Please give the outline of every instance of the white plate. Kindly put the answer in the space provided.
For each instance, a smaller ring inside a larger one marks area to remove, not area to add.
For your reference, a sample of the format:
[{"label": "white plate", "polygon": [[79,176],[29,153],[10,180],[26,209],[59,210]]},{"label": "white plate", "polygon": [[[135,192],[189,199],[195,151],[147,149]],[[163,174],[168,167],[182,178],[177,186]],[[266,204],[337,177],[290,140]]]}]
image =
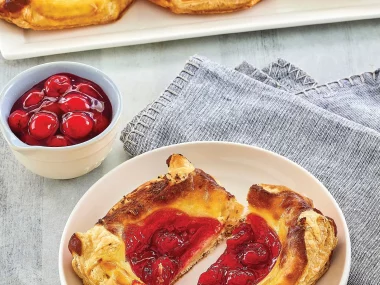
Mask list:
[{"label": "white plate", "polygon": [[[313,199],[316,207],[336,221],[339,242],[333,256],[330,269],[318,283],[318,285],[346,285],[349,273],[351,252],[350,245],[350,240],[346,223],[340,208],[327,190],[318,180],[305,170],[296,164],[283,157],[265,150],[249,146],[230,143],[216,142],[196,142],[170,146],[152,151],[125,162],[107,174],[91,187],[78,203],[69,218],[62,236],[59,255],[59,269],[61,284],[68,285],[82,285],[81,281],[75,274],[71,267],[71,255],[67,248],[70,237],[75,232],[79,231],[84,232],[90,228],[116,203],[126,194],[133,190],[142,183],[167,172],[165,161],[173,153],[180,153],[186,156],[196,167],[200,168],[214,176],[227,190],[236,196],[239,201],[244,204],[249,187],[253,184],[258,183],[283,184]],[[206,270],[218,257],[225,250],[222,244],[211,254],[207,258],[200,262],[175,284],[182,285],[195,284],[200,274]]]},{"label": "white plate", "polygon": [[235,13],[219,15],[176,15],[145,0],[137,0],[119,21],[105,25],[59,31],[30,31],[20,29],[10,24],[0,21],[0,51],[5,59],[17,59],[62,53],[155,42],[220,34],[269,29],[296,26],[354,20],[380,17],[380,0],[320,0],[316,1],[294,0],[264,0],[251,9]]}]

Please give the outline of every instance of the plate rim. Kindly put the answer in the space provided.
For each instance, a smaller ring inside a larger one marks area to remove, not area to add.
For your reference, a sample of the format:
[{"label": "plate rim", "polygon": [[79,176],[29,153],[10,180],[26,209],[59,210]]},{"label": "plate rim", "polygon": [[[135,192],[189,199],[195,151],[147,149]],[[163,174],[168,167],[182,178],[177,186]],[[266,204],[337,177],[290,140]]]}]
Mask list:
[{"label": "plate rim", "polygon": [[64,277],[63,260],[63,250],[67,247],[64,244],[64,240],[68,233],[68,228],[71,223],[74,216],[87,196],[89,196],[93,189],[105,179],[113,173],[117,171],[125,165],[133,163],[138,159],[152,154],[158,152],[189,145],[206,145],[213,144],[245,148],[265,153],[286,161],[300,170],[317,184],[320,186],[321,190],[325,192],[329,197],[337,210],[339,216],[343,222],[343,229],[346,240],[346,257],[342,277],[339,285],[347,285],[351,267],[351,240],[346,220],[344,215],[339,205],[335,199],[325,186],[312,174],[307,170],[295,162],[281,155],[269,150],[259,147],[240,143],[217,141],[195,141],[193,142],[186,142],[165,146],[151,150],[127,160],[115,167],[100,178],[93,184],[89,188],[78,201],[68,217],[63,231],[61,237],[59,245],[58,265],[59,267],[59,277],[61,285],[68,285]]}]

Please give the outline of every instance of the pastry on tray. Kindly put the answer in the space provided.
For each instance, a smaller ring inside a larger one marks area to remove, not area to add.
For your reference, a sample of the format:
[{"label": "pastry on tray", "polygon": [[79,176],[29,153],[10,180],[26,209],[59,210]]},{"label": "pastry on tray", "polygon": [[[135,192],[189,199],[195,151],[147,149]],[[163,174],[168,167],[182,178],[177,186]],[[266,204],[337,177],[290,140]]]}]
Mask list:
[{"label": "pastry on tray", "polygon": [[225,13],[237,11],[250,8],[262,0],[214,0],[210,1],[204,0],[149,0],[152,2],[160,6],[167,8],[173,12],[179,14],[212,14]]},{"label": "pastry on tray", "polygon": [[107,23],[117,20],[131,3],[134,0],[48,0],[0,0],[0,20],[1,18],[22,28],[38,30],[48,30],[61,29]]},{"label": "pastry on tray", "polygon": [[69,249],[73,256],[72,265],[74,270],[86,285],[104,284],[132,284],[167,285],[172,284],[185,273],[219,243],[233,228],[239,221],[244,207],[237,202],[235,198],[216,182],[214,178],[203,171],[195,168],[183,155],[173,154],[167,161],[169,170],[167,174],[145,183],[129,194],[125,196],[91,229],[84,233],[74,233],[69,242]]},{"label": "pastry on tray", "polygon": [[[32,0],[0,0],[0,19],[3,19],[22,28],[37,30],[54,30],[109,23],[114,21],[121,17],[124,12],[134,0]],[[218,0],[214,1],[194,0],[149,0],[162,7],[169,8],[172,12],[180,14],[184,13],[191,14],[211,14],[231,12],[252,7],[261,0],[230,0],[222,1]]]},{"label": "pastry on tray", "polygon": [[244,222],[234,229],[231,238],[227,240],[227,249],[212,266],[204,273],[200,277],[198,285],[231,285],[248,284],[271,285],[313,285],[328,270],[333,250],[337,244],[337,231],[334,221],[315,209],[311,200],[283,186],[262,184],[252,186],[248,194],[249,212]]}]

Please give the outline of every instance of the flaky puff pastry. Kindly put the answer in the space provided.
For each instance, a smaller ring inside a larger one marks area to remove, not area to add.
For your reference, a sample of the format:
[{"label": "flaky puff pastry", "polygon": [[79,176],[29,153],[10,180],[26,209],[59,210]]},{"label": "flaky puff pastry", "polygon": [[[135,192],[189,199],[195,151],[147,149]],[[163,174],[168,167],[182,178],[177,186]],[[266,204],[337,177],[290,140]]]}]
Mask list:
[{"label": "flaky puff pastry", "polygon": [[226,13],[250,8],[262,0],[213,0],[209,1],[205,0],[149,0],[155,4],[168,9],[177,14],[211,14]]},{"label": "flaky puff pastry", "polygon": [[337,244],[337,232],[335,223],[332,219],[323,215],[319,210],[315,209],[311,200],[299,194],[284,186],[261,184],[251,186],[248,194],[249,212],[253,213],[262,217],[267,221],[268,225],[276,231],[282,245],[281,251],[276,263],[269,274],[258,285],[312,285],[316,283],[328,269],[333,251]]},{"label": "flaky puff pastry", "polygon": [[129,263],[125,258],[126,246],[122,238],[125,229],[132,224],[137,224],[156,211],[167,208],[180,210],[193,217],[205,217],[217,219],[220,223],[222,229],[213,236],[204,241],[200,249],[193,254],[173,280],[172,284],[185,273],[212,249],[239,221],[244,207],[238,203],[235,198],[216,182],[212,177],[201,170],[196,168],[182,155],[174,154],[168,160],[169,170],[167,174],[163,176],[145,183],[119,201],[94,227],[85,233],[75,233],[70,240],[69,249],[73,256],[72,264],[73,268],[85,285],[131,285],[144,284],[133,272]]},{"label": "flaky puff pastry", "polygon": [[46,30],[63,29],[91,25],[108,23],[117,20],[122,14],[127,7],[131,4],[133,0],[0,0],[0,18],[1,18],[22,28],[38,30]]}]

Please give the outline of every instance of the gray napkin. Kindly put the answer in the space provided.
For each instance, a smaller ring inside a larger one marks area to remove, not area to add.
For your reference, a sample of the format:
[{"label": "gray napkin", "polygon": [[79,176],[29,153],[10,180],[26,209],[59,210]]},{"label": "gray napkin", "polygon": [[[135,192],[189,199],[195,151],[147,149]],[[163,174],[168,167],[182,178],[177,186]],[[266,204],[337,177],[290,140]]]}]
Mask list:
[{"label": "gray napkin", "polygon": [[209,140],[238,142],[258,146],[276,152],[298,163],[317,177],[330,191],[341,207],[348,223],[352,244],[352,266],[348,285],[380,284],[380,197],[380,113],[379,72],[367,73],[320,86],[307,74],[291,64],[280,60],[259,71],[245,62],[234,70],[219,65],[202,57],[194,56],[159,98],[139,113],[124,129],[121,136],[126,151],[134,156],[158,147],[183,142]]}]

